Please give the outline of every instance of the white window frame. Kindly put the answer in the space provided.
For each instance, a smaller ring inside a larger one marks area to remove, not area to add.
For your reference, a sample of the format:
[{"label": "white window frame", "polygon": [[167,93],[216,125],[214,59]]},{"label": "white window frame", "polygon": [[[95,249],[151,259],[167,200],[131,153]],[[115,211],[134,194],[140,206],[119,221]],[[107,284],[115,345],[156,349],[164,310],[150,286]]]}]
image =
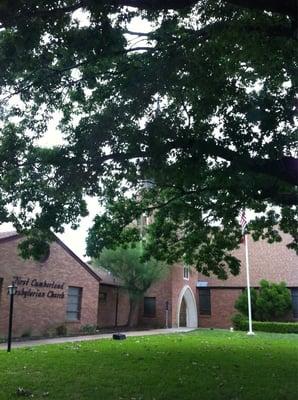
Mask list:
[{"label": "white window frame", "polygon": [[[184,264],[183,271],[183,279],[189,281],[189,274],[190,270],[189,266],[185,266]],[[187,274],[186,272],[187,270]]]}]

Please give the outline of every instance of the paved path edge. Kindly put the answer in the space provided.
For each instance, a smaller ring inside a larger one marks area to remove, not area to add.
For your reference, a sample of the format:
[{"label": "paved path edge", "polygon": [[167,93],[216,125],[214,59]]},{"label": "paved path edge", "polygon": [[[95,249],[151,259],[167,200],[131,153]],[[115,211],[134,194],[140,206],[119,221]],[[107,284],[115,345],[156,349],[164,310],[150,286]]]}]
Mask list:
[{"label": "paved path edge", "polygon": [[[108,334],[89,335],[70,337],[66,337],[52,338],[33,340],[20,341],[12,342],[12,348],[20,348],[37,346],[41,345],[58,344],[86,341],[105,339],[112,339],[113,332]],[[123,332],[127,337],[131,337],[155,335],[177,333],[184,333],[192,331],[197,328],[169,328],[167,329],[156,329],[141,331],[133,331]],[[0,350],[7,350],[7,343],[0,343]]]}]

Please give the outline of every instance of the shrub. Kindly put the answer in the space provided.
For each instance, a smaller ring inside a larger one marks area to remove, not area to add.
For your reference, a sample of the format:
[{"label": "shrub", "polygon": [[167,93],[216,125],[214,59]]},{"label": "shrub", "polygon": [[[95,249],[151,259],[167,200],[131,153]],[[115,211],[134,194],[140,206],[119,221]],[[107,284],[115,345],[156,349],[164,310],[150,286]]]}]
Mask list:
[{"label": "shrub", "polygon": [[21,334],[22,339],[23,338],[27,338],[31,337],[31,330],[27,330],[25,331]]},{"label": "shrub", "polygon": [[291,300],[291,296],[290,292],[287,288],[285,282],[278,283],[271,283],[263,279],[260,283],[260,287],[256,302],[256,320],[263,321],[275,321],[287,315],[291,309],[292,305]]},{"label": "shrub", "polygon": [[[252,318],[258,321],[275,321],[286,317],[290,311],[292,306],[291,303],[291,294],[284,282],[276,283],[269,282],[265,280],[261,280],[259,290],[251,289]],[[247,290],[245,290],[236,301],[235,308],[242,314],[247,317],[248,315],[248,311]]]},{"label": "shrub", "polygon": [[[244,316],[248,317],[248,306],[247,289],[245,289],[240,295],[238,299],[236,300],[235,305],[236,310],[240,312]],[[253,288],[250,289],[251,294],[252,317],[254,320],[255,316],[256,307],[257,295],[257,290]]]},{"label": "shrub", "polygon": [[65,325],[61,325],[56,327],[56,332],[57,336],[66,336],[67,334],[67,329]]},{"label": "shrub", "polygon": [[98,330],[96,325],[86,324],[81,327],[81,330],[83,333],[92,334],[96,333]]},{"label": "shrub", "polygon": [[258,321],[254,323],[254,330],[259,331],[269,332],[282,333],[294,333],[298,334],[298,323],[292,322],[264,322]]},{"label": "shrub", "polygon": [[232,318],[232,322],[235,329],[238,330],[246,330],[246,323],[247,321],[245,317],[241,314],[235,314]]},{"label": "shrub", "polygon": [[[298,334],[298,323],[292,322],[269,322],[257,321],[253,321],[253,331],[259,331],[277,333],[293,333]],[[232,318],[234,327],[236,330],[247,331],[248,329],[248,320],[241,315],[237,314]]]}]

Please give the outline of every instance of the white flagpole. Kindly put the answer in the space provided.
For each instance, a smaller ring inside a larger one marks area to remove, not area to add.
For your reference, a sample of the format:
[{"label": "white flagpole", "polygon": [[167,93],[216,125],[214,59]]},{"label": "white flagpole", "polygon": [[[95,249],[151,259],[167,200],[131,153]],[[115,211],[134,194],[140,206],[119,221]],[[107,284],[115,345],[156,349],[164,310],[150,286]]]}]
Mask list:
[{"label": "white flagpole", "polygon": [[247,287],[248,307],[249,328],[249,330],[247,333],[247,335],[254,335],[254,333],[252,329],[252,319],[251,302],[250,283],[249,267],[248,248],[248,244],[247,235],[245,232],[244,236],[245,240],[245,245],[246,265],[246,269]]}]

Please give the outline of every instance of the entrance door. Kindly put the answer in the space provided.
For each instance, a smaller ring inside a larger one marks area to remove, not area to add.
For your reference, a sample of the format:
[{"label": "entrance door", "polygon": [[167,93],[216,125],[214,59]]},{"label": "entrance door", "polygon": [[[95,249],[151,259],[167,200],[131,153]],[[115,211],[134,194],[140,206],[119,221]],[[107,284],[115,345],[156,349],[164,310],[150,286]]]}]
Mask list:
[{"label": "entrance door", "polygon": [[186,302],[184,298],[184,296],[181,303],[179,318],[179,326],[182,327],[186,327],[187,325],[187,307]]},{"label": "entrance door", "polygon": [[181,327],[185,327],[196,328],[198,325],[197,311],[196,302],[195,298],[191,289],[187,284],[182,289],[178,298],[177,311],[177,317],[176,321],[177,325]]}]

